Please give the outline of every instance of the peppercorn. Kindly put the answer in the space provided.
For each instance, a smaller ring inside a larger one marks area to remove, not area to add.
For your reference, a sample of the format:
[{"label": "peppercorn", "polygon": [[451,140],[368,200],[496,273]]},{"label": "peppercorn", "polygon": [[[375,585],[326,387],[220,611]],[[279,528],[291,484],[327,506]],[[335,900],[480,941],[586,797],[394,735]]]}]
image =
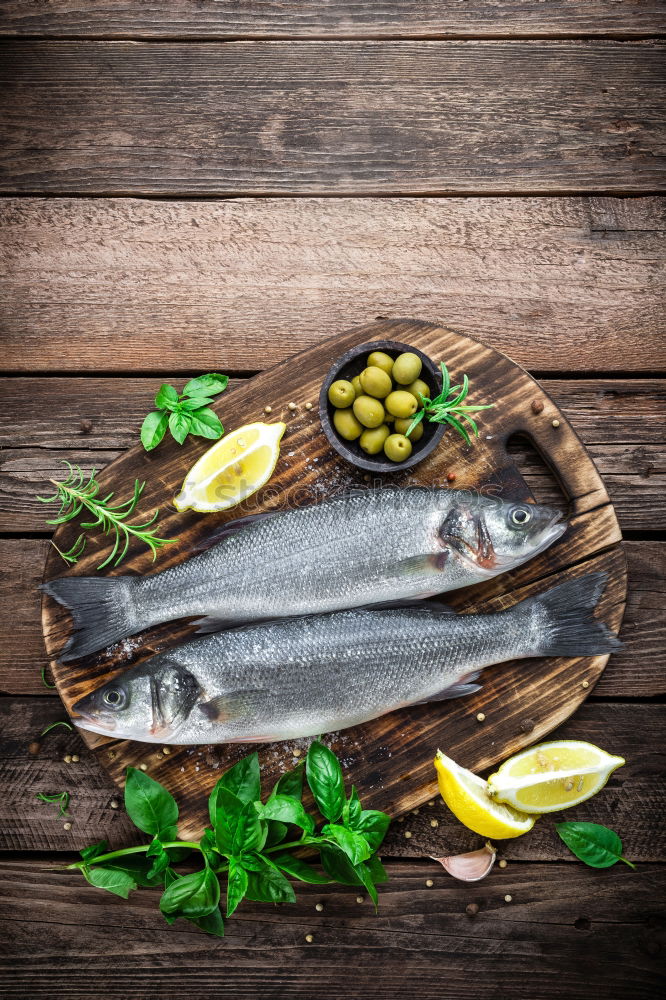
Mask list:
[{"label": "peppercorn", "polygon": [[478,913],[479,909],[479,905],[475,903],[471,903],[466,906],[466,912],[468,916],[473,917]]},{"label": "peppercorn", "polygon": [[451,472],[447,474],[447,481],[451,483],[455,481],[456,479],[456,474],[452,472]]},{"label": "peppercorn", "polygon": [[537,399],[533,399],[531,403],[531,410],[535,415],[540,413],[544,410],[544,405],[542,401]]},{"label": "peppercorn", "polygon": [[28,753],[35,755],[39,753],[41,745],[38,741],[32,741],[28,746]]},{"label": "peppercorn", "polygon": [[483,712],[479,712],[476,716],[477,721],[481,723],[485,721],[486,716]]}]

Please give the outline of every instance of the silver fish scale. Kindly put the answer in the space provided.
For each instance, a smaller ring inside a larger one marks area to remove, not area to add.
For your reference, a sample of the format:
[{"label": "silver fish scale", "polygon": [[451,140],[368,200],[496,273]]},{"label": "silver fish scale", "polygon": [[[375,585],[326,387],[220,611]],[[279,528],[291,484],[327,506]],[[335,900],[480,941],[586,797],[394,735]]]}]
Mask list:
[{"label": "silver fish scale", "polygon": [[175,742],[278,740],[317,734],[361,723],[408,704],[432,698],[475,669],[535,651],[536,635],[524,613],[510,612],[500,615],[456,616],[428,610],[405,609],[388,611],[348,610],[329,615],[270,623],[214,635],[162,655],[191,671],[202,688],[201,702],[174,736]]},{"label": "silver fish scale", "polygon": [[457,561],[439,567],[434,557],[443,554],[437,531],[460,494],[453,490],[399,489],[388,488],[335,498],[322,504],[296,509],[251,523],[202,554],[166,571],[134,582],[132,600],[140,626],[202,613],[226,623],[329,611],[351,606],[438,593],[475,582],[489,575]]}]

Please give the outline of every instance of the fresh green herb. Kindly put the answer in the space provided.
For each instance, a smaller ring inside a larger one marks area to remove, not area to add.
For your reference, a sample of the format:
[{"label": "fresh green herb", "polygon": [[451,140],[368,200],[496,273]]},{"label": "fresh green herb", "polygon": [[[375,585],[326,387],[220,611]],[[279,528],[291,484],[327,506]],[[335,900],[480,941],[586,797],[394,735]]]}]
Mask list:
[{"label": "fresh green herb", "polygon": [[[39,501],[45,503],[60,502],[60,509],[56,518],[46,521],[51,525],[59,525],[77,518],[84,509],[92,514],[96,520],[79,523],[82,529],[101,528],[105,535],[114,535],[114,544],[111,552],[97,568],[101,569],[111,563],[117,567],[126,554],[132,537],[139,539],[152,551],[154,561],[158,549],[177,540],[159,538],[151,527],[156,522],[159,510],[146,522],[134,525],[126,524],[126,519],[133,514],[146,484],[135,480],[133,496],[129,500],[112,505],[113,492],[103,497],[99,496],[100,485],[95,478],[95,468],[87,480],[80,468],[65,461],[70,476],[64,481],[50,480],[56,488],[56,493],[49,497],[36,497]],[[58,552],[67,563],[74,564],[82,554],[85,547],[85,537],[82,533],[68,552]],[[124,546],[120,548],[124,538]]]},{"label": "fresh green herb", "polygon": [[168,384],[163,384],[156,395],[155,402],[157,410],[149,413],[143,421],[140,435],[145,451],[153,450],[162,441],[168,427],[173,438],[182,445],[189,434],[213,440],[219,439],[224,434],[224,429],[215,412],[208,407],[213,401],[213,397],[224,391],[228,383],[228,376],[215,373],[211,373],[189,381],[180,395],[174,387]]},{"label": "fresh green herb", "polygon": [[60,815],[66,815],[70,800],[70,796],[68,792],[64,791],[64,792],[52,794],[37,793],[36,798],[41,801],[47,803],[55,804],[58,806]]},{"label": "fresh green herb", "polygon": [[57,686],[53,683],[49,683],[46,677],[46,667],[43,667],[41,671],[41,677],[43,685],[47,688],[53,689]]},{"label": "fresh green herb", "polygon": [[590,867],[599,868],[607,868],[622,860],[628,867],[635,868],[634,864],[622,856],[622,842],[617,833],[600,824],[585,822],[564,822],[555,824],[557,833],[574,855]]},{"label": "fresh green herb", "polygon": [[[377,906],[376,885],[388,879],[376,853],[391,822],[387,814],[362,808],[355,787],[347,798],[340,764],[333,753],[316,740],[311,744],[305,764],[282,776],[265,802],[261,800],[260,771],[256,753],[242,759],[219,779],[208,798],[211,823],[198,842],[177,840],[178,805],[169,791],[139,769],[127,768],[124,805],[136,827],[153,838],[148,844],[109,852],[104,841],[81,850],[81,860],[68,868],[80,870],[89,883],[126,898],[136,887],[163,887],[160,909],[168,924],[184,917],[211,935],[224,936],[224,913],[228,919],[245,899],[267,902],[295,902],[295,892],[287,876],[310,884],[327,884],[336,880],[344,885],[364,886]],[[309,787],[325,821],[317,831],[317,818],[307,812],[301,800],[304,769]],[[180,875],[173,866],[198,850],[203,867],[192,873]],[[305,848],[319,852],[323,872],[291,852]]]},{"label": "fresh green herb", "polygon": [[430,422],[449,424],[464,438],[467,444],[471,443],[468,431],[461,421],[467,422],[472,429],[474,435],[478,437],[478,427],[475,421],[469,414],[491,408],[496,404],[476,405],[462,405],[469,392],[469,381],[467,375],[463,375],[463,383],[452,387],[448,369],[444,363],[440,363],[442,374],[443,384],[441,393],[432,399],[426,397],[419,393],[422,408],[415,413],[406,432],[407,438],[422,420],[426,419]]},{"label": "fresh green herb", "polygon": [[71,731],[73,730],[73,726],[67,721],[61,720],[62,721],[57,721],[49,725],[44,729],[40,735],[42,737],[52,730],[57,727],[62,726]]}]

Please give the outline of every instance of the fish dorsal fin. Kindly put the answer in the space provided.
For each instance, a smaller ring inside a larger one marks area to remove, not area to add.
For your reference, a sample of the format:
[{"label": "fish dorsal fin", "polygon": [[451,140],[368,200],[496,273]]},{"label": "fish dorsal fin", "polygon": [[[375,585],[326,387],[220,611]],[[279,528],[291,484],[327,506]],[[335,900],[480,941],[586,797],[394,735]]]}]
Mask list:
[{"label": "fish dorsal fin", "polygon": [[194,548],[194,552],[198,553],[209,549],[218,544],[218,543],[257,522],[270,519],[282,512],[276,511],[265,511],[235,519],[218,526],[212,533],[198,542]]},{"label": "fish dorsal fin", "polygon": [[210,721],[223,722],[237,719],[245,715],[250,714],[255,706],[265,703],[267,697],[272,697],[273,693],[267,689],[241,689],[223,694],[201,703],[199,707],[204,714]]}]

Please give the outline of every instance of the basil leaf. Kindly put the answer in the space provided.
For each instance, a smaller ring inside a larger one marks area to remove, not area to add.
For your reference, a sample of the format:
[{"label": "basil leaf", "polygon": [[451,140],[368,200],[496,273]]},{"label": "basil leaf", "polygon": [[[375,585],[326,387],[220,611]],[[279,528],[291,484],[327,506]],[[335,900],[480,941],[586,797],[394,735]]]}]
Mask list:
[{"label": "basil leaf", "polygon": [[155,405],[160,409],[170,409],[178,403],[178,394],[174,387],[168,384],[162,384],[155,397]]},{"label": "basil leaf", "polygon": [[305,763],[301,762],[298,766],[282,775],[274,787],[270,797],[280,794],[287,795],[300,800],[302,798],[303,778]]},{"label": "basil leaf", "polygon": [[206,438],[215,440],[222,436],[224,429],[219,419],[212,409],[204,407],[189,414],[189,426],[192,434]]},{"label": "basil leaf", "polygon": [[333,840],[348,858],[352,865],[356,865],[369,858],[372,852],[364,836],[353,831],[343,826],[334,824],[327,824],[322,829],[321,834],[329,840]]},{"label": "basil leaf", "polygon": [[169,428],[173,437],[181,446],[186,438],[190,428],[191,421],[191,417],[183,413],[172,412],[169,418]]},{"label": "basil leaf", "polygon": [[155,448],[162,441],[168,425],[168,416],[166,412],[151,411],[144,419],[140,433],[140,438],[145,450],[149,451]]},{"label": "basil leaf", "polygon": [[335,881],[345,885],[359,886],[363,884],[360,877],[344,852],[338,847],[331,844],[322,843],[320,847],[321,862],[325,872]]},{"label": "basil leaf", "polygon": [[96,844],[86,847],[79,852],[83,860],[88,862],[107,851],[108,847],[107,841],[104,840]]},{"label": "basil leaf", "polygon": [[254,853],[242,853],[239,860],[247,871],[261,871],[265,868],[266,863],[263,857]]},{"label": "basil leaf", "polygon": [[373,880],[375,884],[378,884],[387,882],[389,878],[387,873],[381,861],[375,853],[373,856],[364,863],[370,871]]},{"label": "basil leaf", "polygon": [[231,858],[229,866],[227,892],[227,908],[226,917],[229,918],[233,913],[245,895],[248,885],[248,874],[236,858]]},{"label": "basil leaf", "polygon": [[343,808],[342,816],[344,824],[351,827],[352,829],[356,829],[355,824],[361,816],[361,804],[355,786],[352,786],[351,792]]},{"label": "basil leaf", "polygon": [[280,871],[265,861],[263,869],[257,872],[253,871],[248,872],[248,884],[246,892],[246,898],[253,901],[266,902],[295,902],[295,893],[290,883]]},{"label": "basil leaf", "polygon": [[235,796],[243,803],[259,800],[261,796],[260,777],[260,771],[257,752],[243,758],[223,774],[214,787],[209,798],[209,812],[211,821],[214,825],[217,795],[219,790],[225,788]]},{"label": "basil leaf", "polygon": [[301,859],[294,857],[285,851],[283,854],[272,855],[272,862],[285,872],[301,881],[312,884],[331,884],[331,879],[321,874],[313,867]]},{"label": "basil leaf", "polygon": [[313,741],[309,748],[306,760],[306,772],[307,780],[321,814],[331,822],[335,822],[341,815],[345,800],[344,785],[341,767],[338,760],[331,750],[318,741]]},{"label": "basil leaf", "polygon": [[209,867],[202,870],[179,878],[170,884],[163,894],[160,900],[160,909],[163,914],[182,916],[190,918],[201,918],[213,912],[219,904],[220,890],[218,879]]},{"label": "basil leaf", "polygon": [[574,855],[590,867],[597,868],[608,868],[621,860],[632,868],[636,868],[634,864],[622,856],[622,842],[618,834],[602,825],[594,823],[580,822],[562,822],[555,825],[557,833]]},{"label": "basil leaf", "polygon": [[206,828],[200,840],[199,845],[208,864],[212,866],[216,864],[219,859],[215,847],[216,844],[214,831],[209,828]]},{"label": "basil leaf", "polygon": [[350,824],[354,831],[361,834],[367,842],[372,852],[376,851],[381,844],[385,836],[391,821],[390,817],[386,814],[382,812],[374,810],[363,810],[357,819]]},{"label": "basil leaf", "polygon": [[163,840],[169,840],[175,838],[178,815],[178,806],[170,792],[159,783],[140,770],[128,766],[124,794],[126,811],[134,824],[145,833],[156,835]]},{"label": "basil leaf", "polygon": [[170,865],[171,858],[162,845],[161,841],[156,837],[151,843],[146,853],[146,857],[154,857],[155,859],[152,864],[146,875],[147,879],[152,879],[164,872]]},{"label": "basil leaf", "polygon": [[127,899],[130,891],[137,889],[137,884],[133,877],[127,872],[120,870],[110,868],[98,867],[99,868],[83,869],[84,876],[91,885],[104,889],[123,898]]},{"label": "basil leaf", "polygon": [[190,380],[184,387],[182,394],[190,397],[198,395],[216,395],[222,392],[227,386],[229,381],[228,376],[217,373],[210,373]]},{"label": "basil leaf", "polygon": [[215,812],[213,820],[216,847],[219,852],[229,856],[234,853],[234,842],[239,819],[245,805],[240,799],[226,788],[222,787],[217,790]]},{"label": "basil leaf", "polygon": [[179,404],[180,409],[185,412],[192,412],[200,408],[209,406],[214,401],[210,396],[199,395],[191,398],[182,400]]},{"label": "basil leaf", "polygon": [[148,874],[150,868],[150,864],[143,855],[126,855],[115,859],[111,859],[103,863],[103,867],[108,870],[118,871],[127,874],[135,881],[138,886],[147,888],[162,885],[162,874],[149,877]]},{"label": "basil leaf", "polygon": [[313,818],[307,813],[299,800],[283,794],[279,794],[269,798],[268,802],[262,807],[261,814],[264,819],[278,820],[284,823],[290,823],[299,827],[307,833],[312,833],[315,826]]},{"label": "basil leaf", "polygon": [[284,823],[271,820],[267,821],[267,836],[264,847],[275,846],[285,839],[288,832],[288,828]]},{"label": "basil leaf", "polygon": [[361,863],[356,866],[356,870],[363,884],[371,898],[375,907],[375,911],[377,910],[378,902],[378,895],[370,870],[365,863]]},{"label": "basil leaf", "polygon": [[194,924],[207,933],[220,937],[224,937],[224,924],[221,912],[218,906],[212,913],[200,918],[188,918]]},{"label": "basil leaf", "polygon": [[233,839],[233,854],[237,855],[244,851],[260,850],[264,845],[267,831],[266,824],[262,822],[253,802],[248,802],[243,807],[239,815]]}]

